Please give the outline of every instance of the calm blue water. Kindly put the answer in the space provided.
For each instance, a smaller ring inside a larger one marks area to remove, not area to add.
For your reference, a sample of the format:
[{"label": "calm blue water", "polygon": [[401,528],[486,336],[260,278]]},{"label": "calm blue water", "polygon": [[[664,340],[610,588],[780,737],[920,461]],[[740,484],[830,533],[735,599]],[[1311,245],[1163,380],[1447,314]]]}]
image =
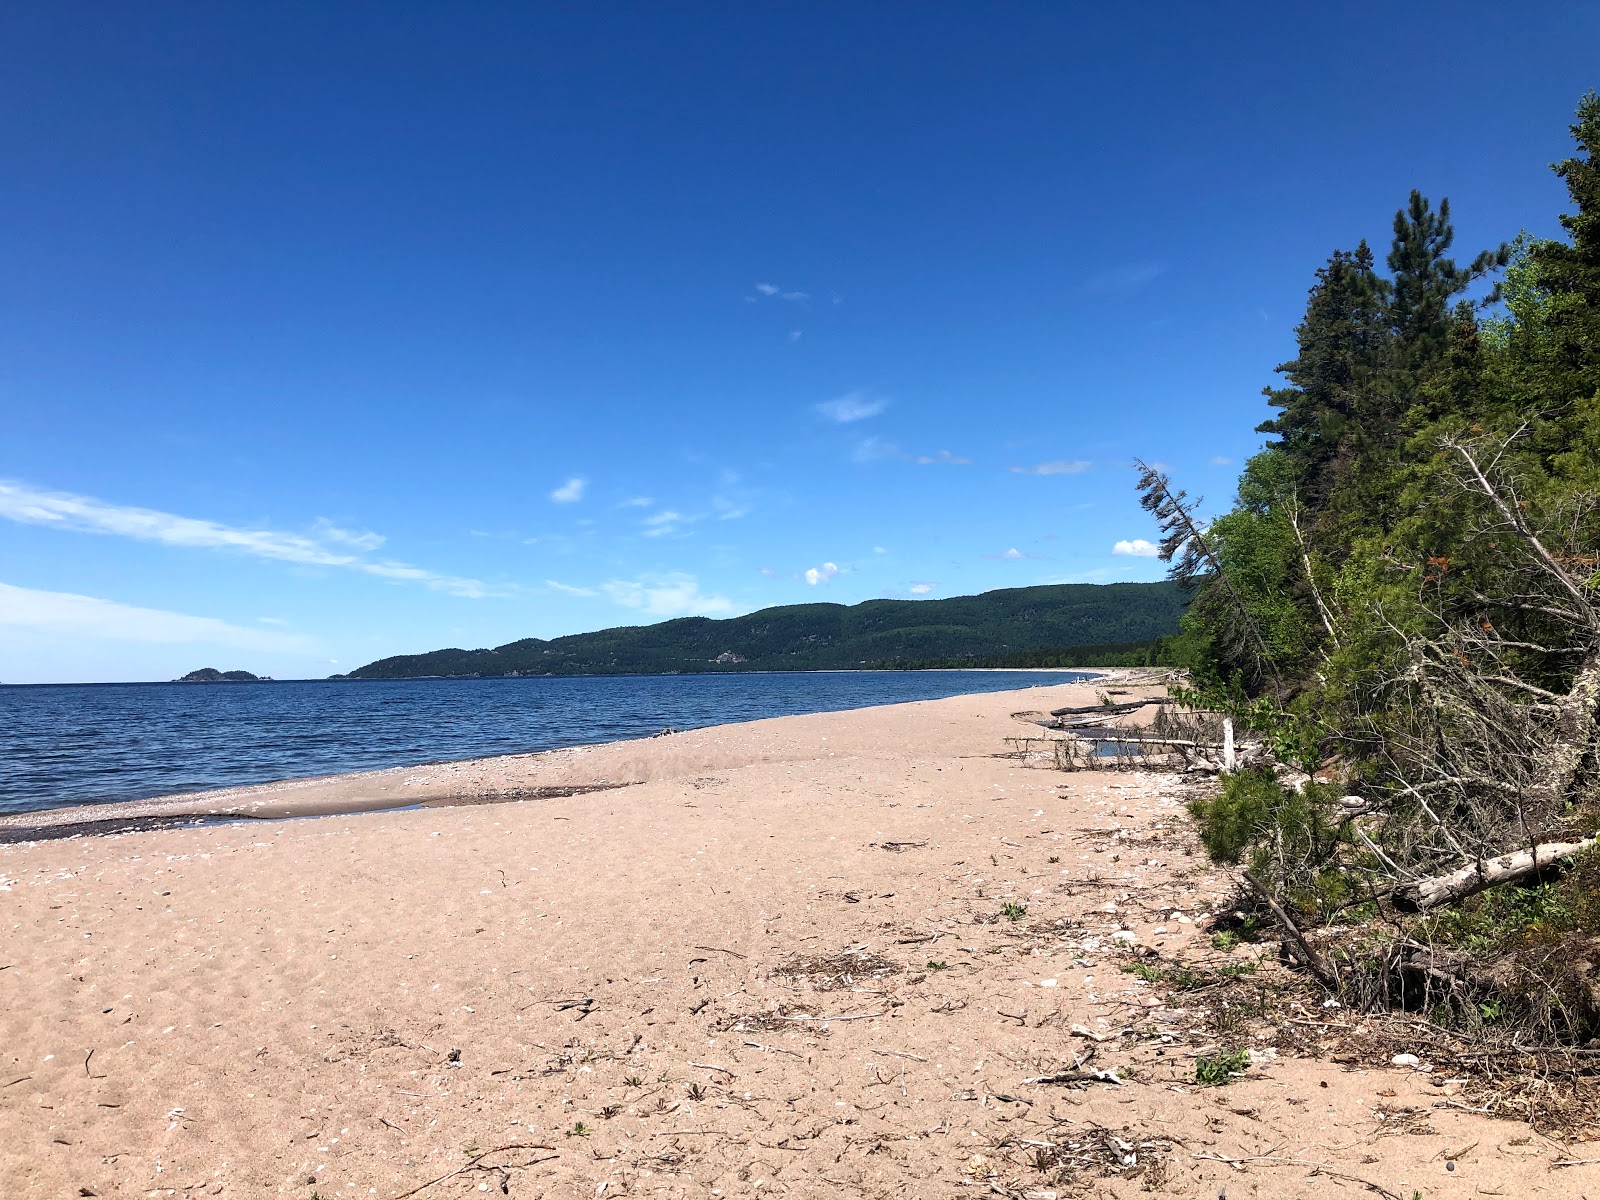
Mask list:
[{"label": "calm blue water", "polygon": [[378,682],[294,681],[235,685],[127,684],[0,687],[0,813],[129,799],[295,777],[529,751],[645,736],[669,726],[678,730],[746,720],[1070,682],[1088,677],[1081,673],[927,671],[433,680]]}]

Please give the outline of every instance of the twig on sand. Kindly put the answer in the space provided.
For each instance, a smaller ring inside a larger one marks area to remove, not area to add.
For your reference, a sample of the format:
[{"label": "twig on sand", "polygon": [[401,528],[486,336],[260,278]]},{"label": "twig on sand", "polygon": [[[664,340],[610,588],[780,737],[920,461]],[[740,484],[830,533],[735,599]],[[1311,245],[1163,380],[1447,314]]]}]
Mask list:
[{"label": "twig on sand", "polygon": [[727,1075],[731,1078],[736,1078],[735,1074],[726,1067],[710,1064],[690,1062],[689,1066],[693,1067],[723,1073]]},{"label": "twig on sand", "polygon": [[910,1053],[879,1048],[872,1048],[873,1052],[886,1055],[927,1063],[927,1058]]},{"label": "twig on sand", "polygon": [[756,1048],[768,1052],[779,1053],[805,1060],[805,1056],[797,1052],[780,1047],[749,1041],[743,1043],[746,1047]]},{"label": "twig on sand", "polygon": [[1323,1163],[1295,1158],[1281,1158],[1270,1155],[1261,1155],[1238,1158],[1218,1153],[1197,1152],[1191,1154],[1191,1158],[1223,1162],[1239,1170],[1250,1164],[1271,1165],[1291,1165],[1311,1168],[1311,1175],[1322,1175],[1360,1185],[1390,1200],[1403,1200],[1397,1194],[1372,1181],[1339,1171]]},{"label": "twig on sand", "polygon": [[[392,1200],[406,1200],[426,1189],[456,1176],[475,1167],[484,1159],[497,1154],[513,1150],[543,1150],[554,1151],[554,1146],[540,1144],[514,1143],[494,1148],[483,1152],[471,1158],[463,1165],[395,1196]],[[528,1166],[538,1162],[550,1161],[550,1159],[539,1159],[522,1166]],[[560,1154],[552,1154],[552,1159]]]},{"label": "twig on sand", "polygon": [[380,1116],[378,1119],[380,1123],[407,1136],[406,1131],[398,1124]]},{"label": "twig on sand", "polygon": [[748,956],[732,950],[710,946],[697,945],[690,948],[711,952],[716,952],[726,954],[738,958],[743,959]]},{"label": "twig on sand", "polygon": [[1120,1086],[1124,1084],[1123,1080],[1117,1076],[1114,1070],[1106,1069],[1077,1069],[1029,1078],[1020,1081],[1024,1084],[1066,1084],[1088,1082],[1106,1082]]},{"label": "twig on sand", "polygon": [[775,1015],[774,1019],[785,1021],[802,1022],[814,1022],[847,1021],[863,1019],[869,1019],[886,1016],[886,1012],[832,1016],[799,1016]]}]

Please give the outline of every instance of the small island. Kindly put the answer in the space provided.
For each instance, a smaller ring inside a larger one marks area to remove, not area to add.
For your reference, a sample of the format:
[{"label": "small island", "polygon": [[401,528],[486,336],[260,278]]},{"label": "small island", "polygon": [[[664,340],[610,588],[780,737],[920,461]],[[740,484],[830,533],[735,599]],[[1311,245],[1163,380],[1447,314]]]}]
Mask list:
[{"label": "small island", "polygon": [[195,683],[245,682],[270,681],[271,677],[258,676],[247,671],[240,670],[220,671],[214,668],[208,667],[190,672],[174,682]]}]

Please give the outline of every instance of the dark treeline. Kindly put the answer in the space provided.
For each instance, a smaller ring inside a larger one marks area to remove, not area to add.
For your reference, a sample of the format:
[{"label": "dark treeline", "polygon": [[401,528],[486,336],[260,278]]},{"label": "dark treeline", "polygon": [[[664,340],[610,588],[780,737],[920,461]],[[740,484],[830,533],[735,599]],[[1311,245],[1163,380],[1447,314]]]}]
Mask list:
[{"label": "dark treeline", "polygon": [[1000,654],[890,661],[878,665],[887,669],[1047,669],[1085,667],[1140,667],[1175,664],[1171,638],[1153,638],[1134,642],[1057,647]]},{"label": "dark treeline", "polygon": [[[1195,594],[1171,653],[1194,672],[1195,703],[1228,710],[1269,741],[1281,760],[1335,782],[1295,788],[1283,772],[1236,775],[1200,813],[1208,846],[1218,858],[1241,861],[1296,921],[1361,931],[1328,939],[1323,970],[1357,1001],[1422,1007],[1459,1026],[1522,1028],[1550,1039],[1583,1040],[1600,1034],[1600,857],[1589,847],[1600,823],[1595,734],[1600,675],[1600,99],[1590,92],[1578,107],[1573,156],[1553,165],[1571,195],[1558,240],[1519,235],[1457,259],[1449,205],[1414,192],[1395,215],[1387,254],[1360,240],[1316,269],[1293,356],[1267,394],[1266,446],[1245,465],[1233,509],[1206,526],[1159,470],[1141,475],[1144,504],[1160,520],[1172,576]],[[1500,854],[1520,855],[1503,871],[1483,865]]]}]

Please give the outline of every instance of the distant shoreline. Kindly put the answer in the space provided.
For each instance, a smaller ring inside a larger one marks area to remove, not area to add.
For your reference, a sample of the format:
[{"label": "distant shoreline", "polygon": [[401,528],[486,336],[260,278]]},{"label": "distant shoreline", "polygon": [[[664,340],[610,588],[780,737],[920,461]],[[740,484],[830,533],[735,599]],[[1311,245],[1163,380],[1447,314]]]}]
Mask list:
[{"label": "distant shoreline", "polygon": [[[1030,673],[1075,673],[1100,674],[1108,672],[1159,669],[1133,665],[1120,666],[1005,667],[851,668],[817,668],[643,672],[567,672],[536,675],[444,675],[362,679],[348,676],[288,678],[261,678],[245,681],[221,681],[256,684],[290,684],[323,683],[377,684],[440,681],[514,681],[587,678],[669,678],[675,677],[864,674],[1001,673],[1025,674]],[[176,679],[111,681],[60,681],[21,683],[0,683],[0,688],[12,689],[38,688],[176,686],[187,681]]]}]

